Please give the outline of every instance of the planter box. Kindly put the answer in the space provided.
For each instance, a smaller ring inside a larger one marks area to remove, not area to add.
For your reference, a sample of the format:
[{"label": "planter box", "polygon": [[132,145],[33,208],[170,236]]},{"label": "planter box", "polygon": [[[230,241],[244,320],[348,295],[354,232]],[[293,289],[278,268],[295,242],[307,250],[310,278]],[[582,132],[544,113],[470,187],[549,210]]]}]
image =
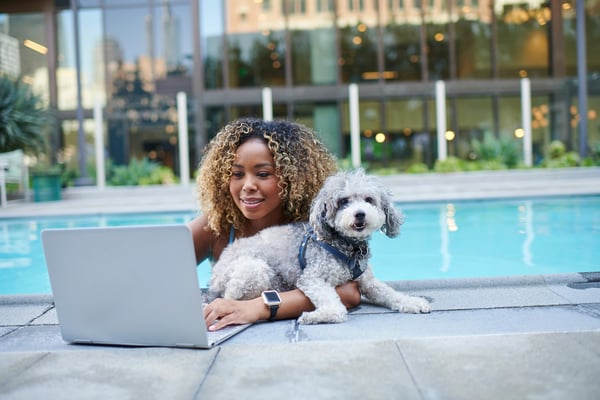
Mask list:
[{"label": "planter box", "polygon": [[60,173],[45,173],[43,174],[33,174],[32,178],[34,197],[34,202],[55,201],[61,200],[61,192],[62,188],[61,175]]}]

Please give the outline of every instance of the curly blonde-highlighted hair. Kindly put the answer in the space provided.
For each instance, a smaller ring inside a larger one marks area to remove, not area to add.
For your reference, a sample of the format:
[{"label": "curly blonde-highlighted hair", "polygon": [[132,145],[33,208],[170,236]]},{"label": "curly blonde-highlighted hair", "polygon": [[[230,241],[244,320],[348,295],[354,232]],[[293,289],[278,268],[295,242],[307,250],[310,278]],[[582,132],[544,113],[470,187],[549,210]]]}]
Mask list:
[{"label": "curly blonde-highlighted hair", "polygon": [[229,191],[229,184],[232,173],[232,168],[238,147],[250,139],[257,138],[263,140],[272,154],[275,164],[275,173],[279,180],[279,195],[284,204],[284,223],[308,220],[310,204],[322,186],[326,178],[335,172],[337,168],[335,159],[311,129],[301,124],[281,120],[269,121],[253,118],[243,118],[233,121],[222,128],[206,147],[200,164],[197,185],[201,211],[208,217],[208,227],[218,236],[228,233],[232,226],[241,234],[247,233],[246,219],[234,202]]}]

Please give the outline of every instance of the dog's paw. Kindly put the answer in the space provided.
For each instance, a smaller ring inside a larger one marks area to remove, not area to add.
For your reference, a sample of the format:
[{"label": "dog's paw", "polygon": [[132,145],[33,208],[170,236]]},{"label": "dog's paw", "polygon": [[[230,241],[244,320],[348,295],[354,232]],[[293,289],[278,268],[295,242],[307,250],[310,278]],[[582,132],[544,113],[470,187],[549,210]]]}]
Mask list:
[{"label": "dog's paw", "polygon": [[304,325],[324,323],[339,323],[347,321],[347,316],[346,312],[324,312],[317,310],[315,311],[302,313],[298,319],[298,323]]},{"label": "dog's paw", "polygon": [[415,313],[413,314],[422,313],[431,313],[431,306],[429,302],[425,298],[419,297],[409,297],[409,299],[404,301],[398,305],[398,310],[405,313]]}]

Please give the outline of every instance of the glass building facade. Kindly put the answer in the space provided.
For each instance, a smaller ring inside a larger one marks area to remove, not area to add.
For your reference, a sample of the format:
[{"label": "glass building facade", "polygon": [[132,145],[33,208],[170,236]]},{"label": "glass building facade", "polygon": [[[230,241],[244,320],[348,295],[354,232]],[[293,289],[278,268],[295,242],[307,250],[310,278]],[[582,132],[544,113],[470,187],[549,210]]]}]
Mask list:
[{"label": "glass building facade", "polygon": [[[437,157],[436,136],[435,81],[445,80],[447,93],[447,127],[455,136],[448,144],[448,155],[469,159],[472,141],[487,134],[519,141],[515,134],[521,126],[520,82],[523,77],[531,80],[533,160],[539,162],[551,140],[562,140],[568,148],[586,154],[600,147],[600,51],[600,0],[584,0],[583,20],[578,20],[576,0],[75,0],[0,1],[0,73],[17,76],[29,83],[57,113],[56,129],[50,132],[51,155],[85,175],[85,166],[94,163],[93,107],[103,106],[106,154],[113,164],[126,164],[132,159],[146,157],[178,170],[176,93],[187,93],[191,169],[196,167],[205,144],[228,121],[239,116],[262,116],[262,88],[272,88],[273,117],[296,120],[312,126],[340,159],[350,155],[350,134],[348,84],[358,83],[361,145],[364,160],[406,166],[420,161],[431,166]],[[580,110],[579,85],[583,70],[587,87],[587,110]],[[580,127],[586,127],[583,148]]]}]

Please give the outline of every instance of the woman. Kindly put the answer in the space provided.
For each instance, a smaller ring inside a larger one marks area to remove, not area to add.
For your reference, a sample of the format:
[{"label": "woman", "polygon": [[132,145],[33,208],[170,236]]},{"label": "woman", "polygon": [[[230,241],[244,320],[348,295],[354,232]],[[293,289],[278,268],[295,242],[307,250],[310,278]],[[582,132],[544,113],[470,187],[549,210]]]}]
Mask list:
[{"label": "woman", "polygon": [[[207,258],[217,260],[228,243],[238,238],[250,236],[267,227],[294,222],[307,220],[311,203],[327,177],[336,171],[335,159],[318,139],[312,130],[302,125],[286,121],[265,121],[258,119],[246,118],[234,121],[224,127],[207,146],[200,165],[197,186],[202,214],[189,224],[192,230],[198,263]],[[261,298],[243,301],[224,299],[217,299],[205,307],[205,321],[210,330],[216,330],[231,324],[249,323],[270,319],[270,311]],[[312,302],[298,289],[280,294],[281,302],[275,319],[297,318],[302,312],[314,309]],[[360,293],[356,284],[351,282],[337,288],[338,295],[347,308],[356,307],[360,301]]]}]

